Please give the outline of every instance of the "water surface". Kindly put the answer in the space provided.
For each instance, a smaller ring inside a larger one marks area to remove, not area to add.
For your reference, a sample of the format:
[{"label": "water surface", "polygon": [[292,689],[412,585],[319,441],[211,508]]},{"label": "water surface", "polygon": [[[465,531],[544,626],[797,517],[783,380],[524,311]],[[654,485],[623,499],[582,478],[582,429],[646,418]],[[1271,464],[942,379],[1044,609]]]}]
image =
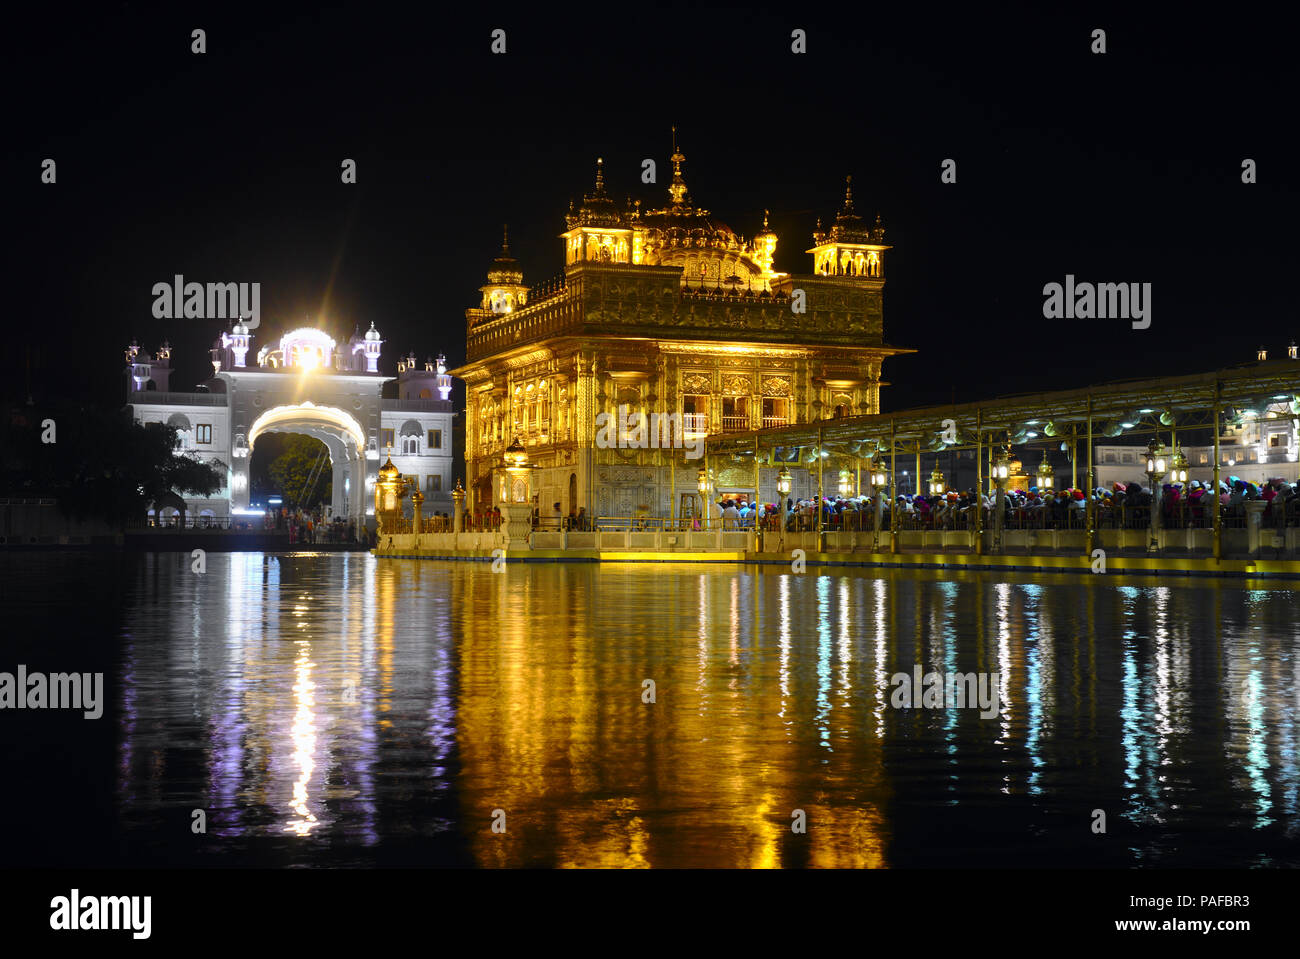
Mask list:
[{"label": "water surface", "polygon": [[[31,825],[5,864],[613,866],[617,867],[1212,866],[1300,865],[1296,720],[1300,671],[1297,595],[1284,584],[953,571],[811,570],[684,564],[512,564],[494,575],[489,564],[377,560],[365,554],[208,554],[206,574],[193,574],[189,555],[30,554],[0,556],[12,633],[1,668],[104,670],[109,703],[101,721],[30,711],[0,716],[6,747],[25,775],[5,799],[7,819]],[[926,670],[998,673],[997,714],[982,719],[978,709],[895,709],[889,678],[918,664]],[[206,834],[192,832],[195,809],[205,811]],[[795,809],[807,818],[806,834],[791,831]],[[1106,833],[1093,833],[1094,809],[1106,814]]]}]

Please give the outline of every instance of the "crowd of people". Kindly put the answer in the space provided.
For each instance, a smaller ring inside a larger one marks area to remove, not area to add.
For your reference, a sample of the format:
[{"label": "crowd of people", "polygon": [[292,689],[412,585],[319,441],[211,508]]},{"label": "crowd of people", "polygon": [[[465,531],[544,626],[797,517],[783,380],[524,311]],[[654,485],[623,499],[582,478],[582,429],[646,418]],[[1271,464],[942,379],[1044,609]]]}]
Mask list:
[{"label": "crowd of people", "polygon": [[[969,489],[932,495],[900,494],[881,503],[881,528],[955,530],[975,528],[977,508],[983,511],[982,527],[993,528],[997,494]],[[1030,486],[1027,490],[1011,489],[1003,494],[1004,528],[1083,529],[1086,523],[1089,493],[1079,488],[1053,489]],[[1275,478],[1259,485],[1231,475],[1219,484],[1221,523],[1228,527],[1245,525],[1246,503],[1263,501],[1262,521],[1270,526],[1300,525],[1300,485]],[[1093,489],[1091,496],[1098,528],[1147,528],[1154,499],[1152,490],[1137,481]],[[1161,525],[1166,528],[1209,527],[1213,521],[1213,484],[1191,479],[1188,483],[1162,483],[1160,494]],[[709,525],[714,528],[779,530],[781,521],[779,504],[753,502],[745,493],[718,498]],[[821,498],[821,528],[827,531],[874,529],[877,506],[873,495]],[[589,531],[596,525],[581,507],[563,517],[557,503],[547,516],[534,507],[531,518],[533,529]],[[817,498],[787,499],[786,530],[794,533],[819,529]],[[494,531],[503,525],[499,506],[463,512],[464,531]],[[443,512],[424,519],[425,532],[451,531],[453,519]],[[705,525],[700,517],[685,516],[677,520],[682,528],[701,530]],[[668,521],[646,518],[633,521],[633,528],[656,528]]]},{"label": "crowd of people", "polygon": [[[268,513],[265,521],[267,530],[288,531],[290,544],[347,543],[358,541],[355,521],[341,516],[330,518],[326,517],[320,508],[308,511],[283,508],[278,511]],[[366,533],[362,530],[363,539]]]},{"label": "crowd of people", "polygon": [[[997,493],[970,490],[931,495],[901,494],[881,504],[881,529],[969,529],[975,526],[975,508],[983,510],[983,527],[992,527]],[[1041,489],[1032,485],[1028,490],[1011,489],[1003,495],[1004,528],[1084,528],[1089,495],[1082,489]],[[1244,526],[1247,502],[1263,501],[1263,523],[1274,526],[1300,525],[1300,486],[1276,478],[1259,485],[1233,476],[1220,482],[1218,495],[1223,526]],[[1095,488],[1091,496],[1099,528],[1144,528],[1150,524],[1150,511],[1155,498],[1151,489],[1135,482]],[[1206,527],[1213,523],[1213,484],[1192,480],[1185,484],[1162,484],[1159,500],[1161,525],[1167,528]],[[820,528],[833,531],[873,529],[877,507],[873,496],[822,498]],[[718,513],[723,529],[780,529],[780,509],[777,503],[751,503],[744,495],[717,500]],[[814,499],[787,499],[786,531],[810,531],[818,528],[818,503]]]}]

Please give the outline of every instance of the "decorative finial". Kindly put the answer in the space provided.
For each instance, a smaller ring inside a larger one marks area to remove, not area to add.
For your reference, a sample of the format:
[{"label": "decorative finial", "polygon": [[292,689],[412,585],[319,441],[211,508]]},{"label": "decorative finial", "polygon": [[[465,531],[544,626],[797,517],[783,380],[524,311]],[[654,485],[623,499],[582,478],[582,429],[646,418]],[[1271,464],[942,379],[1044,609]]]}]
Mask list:
[{"label": "decorative finial", "polygon": [[670,159],[673,164],[673,179],[669,187],[669,191],[673,206],[681,206],[686,202],[687,188],[681,173],[681,163],[686,159],[679,149],[676,140],[676,129],[674,124],[672,128],[673,134],[673,153]]},{"label": "decorative finial", "polygon": [[598,157],[597,161],[596,184],[595,191],[598,196],[604,193],[603,166],[603,158]]},{"label": "decorative finial", "polygon": [[509,257],[508,240],[508,224],[503,224],[503,234],[502,257]]},{"label": "decorative finial", "polygon": [[765,231],[768,227],[769,210],[765,208],[764,213],[764,218],[763,227]]}]

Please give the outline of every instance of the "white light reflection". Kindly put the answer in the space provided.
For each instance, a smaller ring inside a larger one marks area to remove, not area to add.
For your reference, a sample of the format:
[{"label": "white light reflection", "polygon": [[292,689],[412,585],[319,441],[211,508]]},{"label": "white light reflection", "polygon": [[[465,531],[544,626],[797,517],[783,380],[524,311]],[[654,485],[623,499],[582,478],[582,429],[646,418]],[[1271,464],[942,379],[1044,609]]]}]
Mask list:
[{"label": "white light reflection", "polygon": [[313,711],[315,685],[311,680],[311,671],[315,664],[310,659],[310,642],[300,639],[296,644],[299,648],[299,655],[295,662],[294,700],[297,706],[292,731],[294,746],[293,760],[299,770],[299,779],[294,783],[292,800],[288,804],[297,817],[286,824],[284,831],[307,837],[319,821],[309,807],[308,787],[314,770],[314,754],[316,746],[315,719]]},{"label": "white light reflection", "polygon": [[[1011,724],[1010,719],[1009,693],[1010,679],[1010,611],[1011,587],[1006,583],[1000,583],[995,587],[998,635],[997,644],[997,655],[999,679],[999,699],[1000,729],[999,742],[1004,744],[1009,741]],[[1003,785],[1001,791],[1006,794],[1010,794],[1010,773],[1003,775]]]},{"label": "white light reflection", "polygon": [[1259,670],[1252,670],[1242,686],[1244,710],[1248,725],[1245,767],[1251,786],[1257,797],[1256,804],[1257,816],[1254,828],[1262,828],[1272,824],[1274,820],[1268,814],[1272,807],[1269,785],[1265,774],[1269,765],[1266,739],[1262,690],[1263,681]]},{"label": "white light reflection", "polygon": [[[1170,648],[1171,642],[1168,627],[1170,588],[1161,586],[1152,590],[1154,610],[1153,637],[1155,648],[1154,724],[1157,734],[1156,747],[1159,765],[1163,767],[1170,764],[1168,745],[1173,728],[1171,720],[1172,691],[1171,684]],[[1164,782],[1166,777],[1160,773],[1157,780]]]},{"label": "white light reflection", "polygon": [[1044,717],[1043,691],[1044,679],[1044,659],[1051,656],[1050,637],[1043,634],[1042,626],[1041,587],[1036,584],[1024,584],[1019,588],[1025,597],[1023,607],[1026,620],[1025,631],[1027,681],[1025,695],[1027,711],[1026,720],[1026,752],[1032,768],[1027,778],[1027,792],[1032,795],[1041,794],[1040,771],[1045,764],[1040,752],[1040,742]]},{"label": "white light reflection", "polygon": [[780,610],[779,623],[780,673],[781,704],[779,714],[786,722],[787,732],[792,726],[787,717],[787,707],[790,694],[790,666],[791,634],[790,595],[791,574],[780,576],[779,606]]},{"label": "white light reflection", "polygon": [[829,621],[829,578],[823,575],[817,577],[818,615],[817,701],[816,720],[820,737],[820,745],[829,749],[829,722],[831,669],[830,665],[831,647],[831,629]]},{"label": "white light reflection", "polygon": [[[846,708],[851,705],[850,694],[852,687],[850,672],[852,652],[851,624],[852,618],[852,609],[849,577],[842,577],[839,581],[839,640],[837,653],[840,669],[839,683],[841,690],[842,701]],[[860,587],[861,580],[852,581]]]},{"label": "white light reflection", "polygon": [[883,579],[877,578],[874,582],[875,604],[874,608],[875,616],[874,685],[876,691],[877,701],[875,710],[877,738],[883,740],[885,735],[885,713],[889,692],[886,673],[887,639],[885,599],[886,595],[886,587]]},{"label": "white light reflection", "polygon": [[[959,586],[954,582],[944,581],[935,584],[937,594],[944,599],[939,621],[939,628],[934,631],[941,644],[940,655],[935,657],[936,665],[941,664],[937,670],[949,675],[958,672],[957,642],[952,622]],[[944,732],[949,766],[953,768],[949,775],[948,792],[956,793],[959,777],[957,769],[959,748],[957,733],[959,710],[950,708],[944,711]],[[955,805],[960,801],[955,795],[948,803]]]}]

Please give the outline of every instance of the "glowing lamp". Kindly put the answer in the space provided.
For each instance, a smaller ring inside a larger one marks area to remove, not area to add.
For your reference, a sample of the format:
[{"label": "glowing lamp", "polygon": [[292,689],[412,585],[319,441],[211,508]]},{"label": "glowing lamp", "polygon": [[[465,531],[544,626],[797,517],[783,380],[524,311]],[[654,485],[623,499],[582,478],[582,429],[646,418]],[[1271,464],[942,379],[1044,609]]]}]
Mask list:
[{"label": "glowing lamp", "polygon": [[997,450],[992,463],[991,476],[999,486],[1007,480],[1010,474],[1010,452],[1009,445],[1005,445]]},{"label": "glowing lamp", "polygon": [[516,437],[505,451],[504,458],[508,468],[515,470],[519,470],[526,469],[528,465],[528,455],[526,450]]},{"label": "glowing lamp", "polygon": [[1187,461],[1181,446],[1176,448],[1170,464],[1170,476],[1171,482],[1183,484],[1187,483]]},{"label": "glowing lamp", "polygon": [[1054,486],[1054,472],[1045,451],[1042,461],[1036,470],[1039,488],[1050,489]]},{"label": "glowing lamp", "polygon": [[713,478],[711,470],[707,470],[702,467],[698,470],[697,479],[697,488],[702,496],[707,497],[713,486]]},{"label": "glowing lamp", "polygon": [[1165,451],[1162,444],[1158,438],[1153,438],[1148,445],[1147,452],[1147,472],[1151,479],[1153,485],[1164,476],[1166,469]]},{"label": "glowing lamp", "polygon": [[391,462],[390,457],[379,471],[378,479],[375,485],[375,510],[381,517],[387,513],[395,513],[400,507],[400,499],[403,486],[398,469]]}]

